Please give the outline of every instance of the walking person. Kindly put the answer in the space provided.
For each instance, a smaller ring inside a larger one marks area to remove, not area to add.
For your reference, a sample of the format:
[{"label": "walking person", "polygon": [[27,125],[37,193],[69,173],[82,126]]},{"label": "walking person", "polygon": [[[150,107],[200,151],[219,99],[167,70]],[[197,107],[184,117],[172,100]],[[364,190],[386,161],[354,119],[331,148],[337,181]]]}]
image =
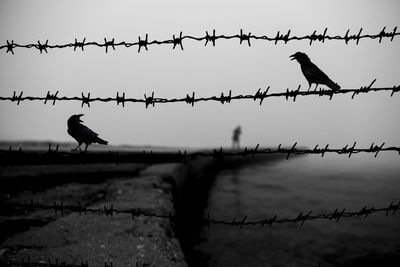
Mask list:
[{"label": "walking person", "polygon": [[241,126],[237,126],[234,130],[233,132],[232,143],[232,148],[235,149],[239,150],[240,148],[240,136],[242,132],[241,130]]}]

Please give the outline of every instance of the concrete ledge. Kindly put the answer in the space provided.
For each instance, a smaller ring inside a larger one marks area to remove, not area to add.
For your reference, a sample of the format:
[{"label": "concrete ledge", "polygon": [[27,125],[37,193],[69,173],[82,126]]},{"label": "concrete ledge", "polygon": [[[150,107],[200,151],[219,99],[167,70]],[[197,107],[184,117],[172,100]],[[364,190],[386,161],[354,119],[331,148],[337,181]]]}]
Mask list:
[{"label": "concrete ledge", "polygon": [[[103,266],[107,263],[113,262],[113,266],[161,266],[187,266],[179,241],[178,241],[173,227],[168,219],[141,216],[133,218],[128,214],[116,214],[112,217],[103,215],[80,215],[76,212],[62,217],[58,217],[53,221],[40,227],[30,229],[10,237],[0,246],[0,257],[7,261],[18,261],[30,259],[31,262],[48,262],[48,259],[58,259],[58,263],[77,264],[88,261],[89,266]],[[125,177],[109,180],[107,187],[107,193],[105,198],[90,207],[97,208],[110,207],[112,203],[114,208],[123,209],[137,208],[159,214],[175,214],[173,191],[184,183],[189,172],[186,165],[173,163],[175,164],[158,164],[149,166],[141,171],[137,177]]]}]

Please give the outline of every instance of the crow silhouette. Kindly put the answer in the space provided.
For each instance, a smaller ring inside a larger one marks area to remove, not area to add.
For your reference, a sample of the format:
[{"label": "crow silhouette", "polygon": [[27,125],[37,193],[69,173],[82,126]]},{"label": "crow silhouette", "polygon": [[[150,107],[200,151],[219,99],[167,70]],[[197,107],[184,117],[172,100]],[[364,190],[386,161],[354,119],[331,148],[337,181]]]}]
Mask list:
[{"label": "crow silhouette", "polygon": [[302,72],[309,84],[309,89],[307,90],[310,90],[312,82],[316,84],[316,89],[319,84],[323,84],[327,86],[334,91],[338,90],[342,87],[335,83],[322,71],[313,63],[312,63],[310,59],[306,54],[301,52],[298,52],[290,56],[292,60],[296,59],[299,63],[301,67]]},{"label": "crow silhouette", "polygon": [[80,147],[84,142],[85,144],[85,151],[87,151],[88,146],[93,143],[97,143],[102,144],[107,146],[108,142],[98,137],[98,134],[93,131],[80,122],[84,122],[80,119],[84,114],[76,114],[78,115],[73,115],[69,118],[67,122],[68,128],[67,132],[70,135],[78,142],[78,146],[72,150],[76,150],[79,149],[80,151]]}]

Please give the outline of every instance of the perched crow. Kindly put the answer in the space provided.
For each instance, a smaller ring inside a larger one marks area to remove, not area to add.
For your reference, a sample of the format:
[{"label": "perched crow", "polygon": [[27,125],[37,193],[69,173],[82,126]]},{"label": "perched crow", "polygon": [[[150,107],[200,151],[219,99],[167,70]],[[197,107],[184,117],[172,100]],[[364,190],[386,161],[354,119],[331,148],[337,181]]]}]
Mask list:
[{"label": "perched crow", "polygon": [[85,142],[85,151],[87,151],[88,146],[93,143],[97,143],[102,144],[107,146],[108,142],[98,137],[98,134],[91,130],[80,122],[84,122],[79,118],[85,114],[79,114],[77,115],[73,115],[69,118],[67,122],[68,128],[67,132],[70,135],[78,142],[78,146],[72,150],[75,150],[80,149],[81,144]]},{"label": "perched crow", "polygon": [[299,63],[301,65],[301,69],[303,74],[307,80],[309,84],[309,90],[310,88],[312,83],[316,83],[316,89],[318,85],[321,84],[327,85],[328,87],[335,91],[340,89],[341,87],[337,84],[332,81],[329,77],[314,64],[310,61],[309,57],[304,53],[300,52],[298,52],[290,56],[292,60],[296,59]]}]

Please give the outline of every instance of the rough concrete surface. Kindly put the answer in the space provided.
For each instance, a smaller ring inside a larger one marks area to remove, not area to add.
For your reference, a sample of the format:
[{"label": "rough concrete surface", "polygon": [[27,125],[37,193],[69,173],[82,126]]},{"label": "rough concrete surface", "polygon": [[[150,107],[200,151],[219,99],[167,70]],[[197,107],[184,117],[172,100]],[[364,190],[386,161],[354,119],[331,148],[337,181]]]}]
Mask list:
[{"label": "rough concrete surface", "polygon": [[[26,219],[29,227],[23,231],[18,231],[14,234],[7,235],[0,247],[0,256],[3,261],[24,261],[48,263],[49,258],[52,263],[58,258],[58,263],[77,265],[88,262],[89,266],[103,266],[112,264],[115,266],[187,266],[185,259],[171,223],[168,219],[143,216],[132,218],[130,214],[114,214],[110,217],[103,214],[86,214],[72,213],[61,215],[55,215],[53,211],[36,211],[32,214],[2,215],[1,220],[2,225],[8,225]],[[171,164],[156,164],[145,167],[139,164],[136,168],[141,172],[136,176],[125,176],[106,180],[100,183],[84,184],[74,182],[65,184],[38,192],[25,192],[10,198],[11,202],[31,197],[45,202],[50,199],[72,204],[77,201],[81,203],[91,203],[90,208],[114,207],[121,210],[126,209],[139,208],[144,211],[160,214],[174,214],[173,195],[173,188],[184,182],[187,171],[185,166],[177,163]],[[29,220],[33,220],[39,217],[44,218],[41,223],[29,224]]]}]

